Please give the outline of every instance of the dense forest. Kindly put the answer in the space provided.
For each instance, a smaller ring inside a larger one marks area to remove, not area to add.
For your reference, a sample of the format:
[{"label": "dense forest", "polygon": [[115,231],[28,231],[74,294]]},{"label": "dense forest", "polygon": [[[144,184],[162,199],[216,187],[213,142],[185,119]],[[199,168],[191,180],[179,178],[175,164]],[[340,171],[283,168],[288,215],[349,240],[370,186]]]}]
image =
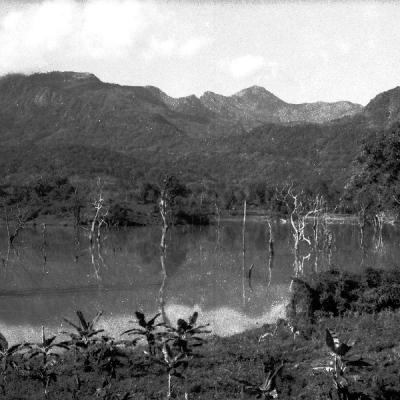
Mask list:
[{"label": "dense forest", "polygon": [[[263,176],[239,180],[203,178],[188,174],[170,175],[161,169],[152,168],[147,171],[134,159],[113,154],[105,150],[89,151],[85,148],[70,146],[58,155],[66,158],[62,169],[52,168],[49,173],[32,174],[31,179],[19,184],[7,183],[2,185],[0,195],[4,206],[29,210],[28,219],[33,219],[40,215],[53,215],[64,216],[73,215],[76,206],[83,210],[82,219],[83,224],[91,212],[91,205],[101,189],[106,205],[109,210],[108,222],[113,225],[130,225],[151,223],[158,219],[158,202],[166,175],[171,177],[168,190],[173,201],[175,223],[208,223],[210,216],[220,213],[239,212],[245,199],[250,209],[284,216],[287,210],[282,199],[282,190],[291,184],[311,203],[317,195],[323,196],[328,211],[355,213],[361,212],[371,215],[381,212],[397,215],[400,205],[400,126],[397,127],[371,135],[363,143],[360,153],[352,163],[350,176],[343,187],[335,185],[332,177],[307,175],[301,182],[283,178],[280,185]],[[31,171],[44,171],[52,155],[57,157],[57,152],[53,150],[48,155],[30,150],[35,157],[20,156],[20,165]]]}]

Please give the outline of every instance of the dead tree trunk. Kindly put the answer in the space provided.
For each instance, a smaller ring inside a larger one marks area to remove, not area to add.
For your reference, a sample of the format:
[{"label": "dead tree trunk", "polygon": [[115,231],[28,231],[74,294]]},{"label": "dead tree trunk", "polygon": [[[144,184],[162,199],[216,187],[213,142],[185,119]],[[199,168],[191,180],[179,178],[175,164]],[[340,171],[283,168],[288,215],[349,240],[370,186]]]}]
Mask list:
[{"label": "dead tree trunk", "polygon": [[164,291],[167,280],[166,260],[167,250],[167,246],[166,242],[167,232],[169,228],[168,215],[168,198],[167,191],[164,187],[161,192],[159,204],[159,209],[162,221],[162,231],[160,243],[160,261],[163,278],[161,286],[159,292],[159,301],[160,309],[163,320],[163,322],[169,325],[171,323],[165,312],[165,304]]},{"label": "dead tree trunk", "polygon": [[42,266],[44,271],[47,263],[47,227],[45,223],[43,223],[42,226],[42,236],[41,251],[43,263]]},{"label": "dead tree trunk", "polygon": [[[324,200],[322,196],[317,195],[315,199],[313,212],[314,216],[314,220],[312,228],[313,230],[314,254],[314,272],[318,272],[319,255],[320,249],[320,232],[321,218],[323,213],[324,205]],[[326,215],[327,210],[325,210]]]},{"label": "dead tree trunk", "polygon": [[18,257],[18,251],[15,246],[15,242],[21,231],[23,230],[28,219],[28,212],[23,213],[17,206],[16,212],[13,218],[15,221],[15,225],[12,231],[10,224],[10,219],[8,210],[6,206],[4,206],[4,211],[5,221],[7,233],[7,253],[6,257],[3,261],[3,265],[8,265],[9,260],[12,249]]},{"label": "dead tree trunk", "polygon": [[267,267],[268,271],[267,278],[267,287],[269,287],[271,283],[272,277],[272,273],[274,258],[274,244],[272,227],[271,220],[269,217],[267,220],[267,224],[268,244],[268,262]]},{"label": "dead tree trunk", "polygon": [[78,195],[78,189],[75,189],[74,196],[73,210],[74,226],[74,236],[75,258],[75,262],[77,262],[78,261],[78,257],[80,244],[80,235],[81,215],[82,205]]},{"label": "dead tree trunk", "polygon": [[305,234],[305,230],[307,223],[307,219],[312,215],[318,214],[320,205],[320,198],[319,196],[310,204],[304,196],[304,192],[295,192],[292,186],[290,186],[283,195],[283,200],[287,205],[290,215],[290,222],[292,230],[294,261],[294,276],[297,277],[304,273],[304,261],[309,259],[308,255],[300,259],[300,242],[306,242],[310,247],[312,243],[310,239]]},{"label": "dead tree trunk", "polygon": [[361,208],[358,214],[359,237],[360,247],[363,251],[364,249],[365,227],[366,223],[366,211],[365,207],[361,207]]},{"label": "dead tree trunk", "polygon": [[374,236],[375,250],[379,252],[382,252],[384,248],[383,239],[383,232],[384,216],[384,212],[380,212],[375,214],[374,219]]},{"label": "dead tree trunk", "polygon": [[246,227],[246,222],[247,204],[246,200],[244,200],[243,209],[243,213],[242,234],[242,296],[243,306],[245,306],[246,299],[245,288],[245,275],[246,255],[246,239],[245,235]]},{"label": "dead tree trunk", "polygon": [[102,261],[101,252],[101,228],[105,223],[106,217],[108,214],[108,210],[105,206],[105,200],[102,193],[102,189],[100,179],[98,179],[97,186],[98,192],[94,201],[93,206],[95,210],[95,214],[91,223],[89,234],[89,249],[91,256],[91,260],[94,270],[96,278],[101,283],[101,277],[99,273],[100,265],[97,265],[94,246],[95,235],[96,236],[97,252],[97,258]]}]

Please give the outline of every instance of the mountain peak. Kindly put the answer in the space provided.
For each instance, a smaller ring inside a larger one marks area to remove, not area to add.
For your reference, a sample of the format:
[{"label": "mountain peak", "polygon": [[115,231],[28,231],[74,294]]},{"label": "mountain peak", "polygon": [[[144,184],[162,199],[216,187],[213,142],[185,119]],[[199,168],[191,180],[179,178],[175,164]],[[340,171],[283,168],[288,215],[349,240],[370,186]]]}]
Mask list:
[{"label": "mountain peak", "polygon": [[255,85],[244,89],[230,97],[241,104],[244,104],[251,108],[262,109],[268,108],[269,109],[278,107],[282,105],[287,104],[285,102],[267,90],[263,87]]},{"label": "mountain peak", "polygon": [[400,119],[400,87],[398,86],[394,88],[379,94],[370,101],[366,106],[364,110],[364,114],[369,118],[372,125],[378,126],[382,126],[386,128],[390,127],[394,122],[398,122]]},{"label": "mountain peak", "polygon": [[234,94],[232,97],[252,97],[254,96],[266,98],[266,97],[270,98],[274,98],[280,100],[279,98],[272,93],[267,90],[263,87],[255,85],[252,86],[244,89]]}]

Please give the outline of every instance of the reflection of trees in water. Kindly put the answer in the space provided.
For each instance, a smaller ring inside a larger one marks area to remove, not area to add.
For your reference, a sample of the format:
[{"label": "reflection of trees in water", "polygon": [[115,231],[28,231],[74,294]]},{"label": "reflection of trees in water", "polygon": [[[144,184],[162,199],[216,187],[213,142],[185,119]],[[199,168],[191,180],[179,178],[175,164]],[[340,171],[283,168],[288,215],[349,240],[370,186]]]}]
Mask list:
[{"label": "reflection of trees in water", "polygon": [[167,252],[167,256],[165,262],[168,277],[174,275],[182,264],[186,261],[188,250],[188,246],[186,241],[181,241],[173,240],[168,243]]},{"label": "reflection of trees in water", "polygon": [[268,253],[267,274],[267,288],[269,288],[271,283],[272,277],[272,271],[274,264],[274,258],[275,254],[274,247],[274,240],[273,227],[272,223],[270,219],[269,218],[266,222],[266,235],[268,238]]},{"label": "reflection of trees in water", "polygon": [[249,232],[249,243],[253,245],[254,245],[255,249],[261,251],[265,251],[267,238],[266,237],[266,233],[263,224],[256,224]]},{"label": "reflection of trees in water", "polygon": [[[206,290],[218,292],[215,280],[227,280],[240,290],[242,282],[237,280],[240,275],[241,222],[221,222],[220,238],[228,245],[216,248],[217,238],[216,226],[206,227],[201,231],[197,227],[172,228],[169,237],[166,265],[169,275],[176,275],[170,282],[177,282],[181,277],[187,281],[192,275],[213,283]],[[18,258],[12,254],[8,271],[10,275],[6,280],[19,287],[36,287],[56,285],[62,287],[84,282],[89,285],[94,281],[87,241],[82,239],[82,256],[77,264],[72,262],[74,251],[74,228],[56,228],[49,225],[46,232],[47,275],[42,274],[43,255],[40,250],[43,243],[42,225],[35,228],[27,227],[21,233]],[[159,267],[159,251],[160,231],[159,226],[108,231],[103,237],[103,255],[108,268],[100,271],[106,284],[118,286],[129,280],[133,284],[140,284],[158,279]],[[367,265],[373,265],[377,262],[383,266],[395,264],[400,254],[397,244],[399,232],[397,227],[385,226],[383,233],[388,249],[383,253],[374,253],[373,248],[373,226],[367,226],[365,238],[366,254],[362,254],[358,240],[358,227],[347,225],[328,225],[334,234],[332,262],[336,265],[352,270],[359,268],[361,260]],[[252,279],[253,289],[258,290],[261,279],[265,286],[268,261],[268,239],[264,223],[248,222],[246,230],[246,245],[248,249],[245,272],[246,282],[250,265],[254,263]],[[290,276],[286,266],[292,261],[293,254],[289,254],[287,243],[289,236],[289,224],[273,224],[273,230],[276,254],[274,262],[276,266],[272,285]],[[303,262],[304,269],[313,268],[315,263],[314,250],[309,260],[302,258],[308,255],[309,248],[306,244],[299,255],[299,262]],[[329,249],[324,252],[322,242],[323,236],[320,230],[319,266],[327,268]],[[7,236],[3,225],[0,242],[2,256],[7,249]],[[122,243],[121,249],[113,255],[112,248],[115,243]],[[199,252],[200,244],[203,252],[203,268],[200,267]],[[2,287],[6,288],[7,284],[3,280]],[[263,237],[264,242],[262,247],[260,242]],[[214,239],[212,245],[208,244]]]},{"label": "reflection of trees in water", "polygon": [[374,249],[376,252],[383,253],[384,251],[383,233],[384,221],[384,213],[378,213],[374,216],[373,221],[374,234],[373,238],[374,244]]},{"label": "reflection of trees in water", "polygon": [[241,247],[241,234],[240,229],[236,226],[230,224],[225,226],[222,229],[222,244],[224,248],[231,249],[237,249]]},{"label": "reflection of trees in water", "polygon": [[163,322],[171,326],[171,322],[166,313],[165,306],[166,302],[165,297],[165,293],[168,276],[164,272],[163,277],[159,291],[159,296],[158,298],[159,306]]},{"label": "reflection of trees in water", "polygon": [[146,265],[148,264],[152,264],[156,262],[158,262],[159,257],[158,253],[159,249],[159,246],[157,242],[151,242],[146,240],[136,243],[135,249],[142,263]]}]

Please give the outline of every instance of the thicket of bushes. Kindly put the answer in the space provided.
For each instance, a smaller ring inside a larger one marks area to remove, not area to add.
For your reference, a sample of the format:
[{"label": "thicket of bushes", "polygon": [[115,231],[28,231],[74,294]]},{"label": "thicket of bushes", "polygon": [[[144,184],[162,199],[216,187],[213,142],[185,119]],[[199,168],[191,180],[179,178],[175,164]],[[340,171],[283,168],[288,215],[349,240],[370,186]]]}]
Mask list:
[{"label": "thicket of bushes", "polygon": [[392,270],[374,269],[368,268],[360,274],[355,274],[338,269],[334,269],[313,275],[305,281],[297,279],[295,283],[292,303],[295,306],[296,301],[305,303],[301,306],[303,313],[307,312],[310,318],[315,319],[316,315],[324,315],[343,316],[346,312],[363,313],[375,313],[385,310],[390,310],[394,311],[400,308],[400,270],[396,269]]}]

